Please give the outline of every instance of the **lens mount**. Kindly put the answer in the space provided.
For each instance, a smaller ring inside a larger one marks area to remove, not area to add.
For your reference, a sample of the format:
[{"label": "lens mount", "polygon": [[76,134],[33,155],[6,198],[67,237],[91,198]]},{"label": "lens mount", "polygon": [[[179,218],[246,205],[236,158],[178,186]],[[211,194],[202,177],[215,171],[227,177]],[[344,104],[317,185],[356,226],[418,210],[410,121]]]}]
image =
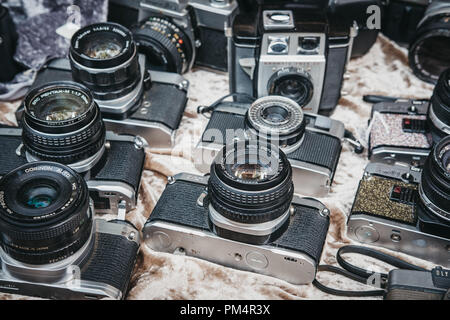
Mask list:
[{"label": "lens mount", "polygon": [[73,82],[55,82],[41,86],[29,92],[24,101],[24,112],[22,138],[26,151],[35,158],[67,164],[77,163],[98,154],[104,147],[106,130],[99,109],[88,89],[81,85]]},{"label": "lens mount", "polygon": [[301,140],[305,130],[306,124],[304,120],[304,114],[300,106],[294,100],[280,96],[267,96],[257,100],[249,107],[246,117],[246,125],[251,134],[263,139],[268,140],[278,139],[280,145],[292,145]]},{"label": "lens mount", "polygon": [[16,260],[28,264],[47,264],[65,259],[82,247],[90,236],[92,225],[92,214],[89,204],[89,197],[87,185],[81,177],[71,169],[61,164],[50,162],[37,162],[26,164],[9,173],[0,180],[0,244],[4,252]]},{"label": "lens mount", "polygon": [[449,206],[450,200],[450,136],[447,136],[440,141],[432,150],[426,161],[422,172],[421,183],[419,188],[419,192],[421,203],[426,211],[443,220],[450,222],[450,210]]},{"label": "lens mount", "polygon": [[448,20],[450,17],[450,6],[445,10],[441,11],[437,14],[428,16],[420,24],[416,32],[416,36],[410,45],[409,54],[409,60],[410,66],[417,77],[426,82],[435,84],[438,80],[440,75],[450,64],[450,27]]},{"label": "lens mount", "polygon": [[154,70],[178,73],[184,73],[188,71],[193,62],[193,51],[190,39],[183,30],[174,23],[162,17],[150,17],[140,23],[139,27],[133,30],[133,35],[138,47],[138,51],[146,56],[148,67]]},{"label": "lens mount", "polygon": [[127,28],[115,23],[108,22],[93,24],[82,28],[73,35],[69,54],[72,70],[72,76],[76,81],[81,83],[93,91],[94,97],[99,100],[113,100],[133,91],[141,82],[141,76],[136,45],[134,41],[131,33]]},{"label": "lens mount", "polygon": [[282,96],[293,100],[302,107],[306,106],[311,100],[313,96],[314,88],[313,84],[308,73],[300,69],[290,67],[280,70],[277,72],[269,79],[267,88],[269,95],[273,95]]}]

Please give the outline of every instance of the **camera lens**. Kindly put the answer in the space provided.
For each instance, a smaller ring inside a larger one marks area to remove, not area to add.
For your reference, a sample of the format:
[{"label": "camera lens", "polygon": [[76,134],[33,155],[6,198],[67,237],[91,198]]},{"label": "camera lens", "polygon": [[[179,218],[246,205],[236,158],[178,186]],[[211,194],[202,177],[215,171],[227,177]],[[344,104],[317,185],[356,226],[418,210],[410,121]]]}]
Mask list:
[{"label": "camera lens", "polygon": [[81,85],[71,82],[59,82],[57,83],[50,83],[32,90],[26,97],[24,101],[24,111],[22,138],[27,153],[36,159],[60,162],[66,164],[74,164],[92,158],[92,166],[101,156],[105,141],[105,129],[99,109],[89,91]]},{"label": "camera lens", "polygon": [[450,26],[449,22],[450,16],[450,6],[446,7],[439,14],[433,15],[425,13],[426,18],[418,27],[415,38],[410,45],[409,58],[410,65],[416,76],[425,81],[431,83],[436,83],[440,75],[450,64]]},{"label": "camera lens", "polygon": [[289,210],[293,195],[292,170],[285,154],[273,145],[265,145],[252,141],[237,141],[232,145],[228,145],[220,152],[211,166],[211,173],[208,185],[210,204],[210,219],[217,234],[223,237],[255,244],[263,244],[276,237],[283,228],[287,226],[289,219]]},{"label": "camera lens", "polygon": [[289,70],[282,70],[274,74],[271,78],[268,83],[268,91],[269,95],[276,95],[283,96],[289,98],[293,100],[302,107],[306,106],[311,100],[313,95],[313,85],[308,75],[299,70],[292,68],[287,69]]},{"label": "camera lens", "polygon": [[433,149],[426,161],[422,172],[421,183],[419,189],[420,198],[424,210],[441,219],[450,222],[450,209],[449,205],[450,201],[450,136],[447,136],[440,141]]},{"label": "camera lens", "polygon": [[104,23],[93,24],[80,29],[72,37],[69,57],[71,62],[72,72],[73,78],[93,91],[94,99],[103,100],[111,100],[119,98],[137,89],[142,82],[136,46],[130,31],[124,27],[118,24],[108,22]]},{"label": "camera lens", "polygon": [[50,162],[35,162],[26,164],[9,173],[0,180],[0,244],[4,252],[17,261],[29,264],[46,264],[56,262],[68,257],[80,249],[90,237],[92,225],[92,214],[89,207],[89,198],[87,186],[83,179],[71,169],[61,164]]},{"label": "camera lens", "polygon": [[139,48],[139,52],[146,55],[147,61],[147,67],[152,70],[180,73],[184,73],[188,71],[193,59],[193,49],[190,40],[183,30],[179,28],[176,24],[164,18],[158,17],[150,17],[141,23],[139,27],[133,30],[133,34]]},{"label": "camera lens", "polygon": [[440,141],[444,137],[450,134],[450,69],[446,69],[441,75],[435,87],[433,95],[431,99],[431,103],[428,112],[428,122],[431,133],[433,138],[433,142],[436,143]]},{"label": "camera lens", "polygon": [[284,146],[293,145],[302,139],[305,129],[304,115],[300,106],[292,100],[281,96],[268,96],[256,100],[250,107],[247,113],[246,120],[246,124],[249,131],[253,136],[271,141],[276,139],[279,144]]}]

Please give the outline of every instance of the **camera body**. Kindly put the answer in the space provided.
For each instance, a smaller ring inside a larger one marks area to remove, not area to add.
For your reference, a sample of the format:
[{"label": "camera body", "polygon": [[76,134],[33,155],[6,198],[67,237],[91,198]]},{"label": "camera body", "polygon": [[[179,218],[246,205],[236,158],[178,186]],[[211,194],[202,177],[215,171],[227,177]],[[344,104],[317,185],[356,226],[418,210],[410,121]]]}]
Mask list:
[{"label": "camera body", "polygon": [[[450,224],[443,219],[439,219],[427,212],[419,199],[420,186],[422,170],[416,167],[397,163],[393,165],[378,163],[370,163],[366,168],[358,189],[348,221],[348,237],[361,242],[381,246],[398,252],[402,252],[446,267],[450,266]],[[446,208],[436,209],[436,211],[449,210],[448,203]],[[429,208],[434,206],[430,203],[425,204]]]},{"label": "camera body", "polygon": [[[222,71],[227,71],[227,40],[225,32],[231,25],[234,17],[238,11],[237,1],[233,0],[220,1],[216,0],[172,0],[168,1],[154,0],[135,1],[111,0],[109,20],[118,22],[130,28],[139,22],[139,26],[132,31],[142,53],[151,53],[151,58],[161,59],[164,68],[169,67],[169,71],[183,73],[187,71],[194,65],[210,68]],[[157,31],[163,31],[171,30],[163,33],[165,37],[174,36],[177,42],[180,38],[184,41],[175,47],[168,43],[164,43],[163,38]],[[177,51],[181,53],[182,63],[176,66],[172,64],[172,58],[178,59]],[[158,70],[162,65],[152,65],[152,61],[147,61],[152,70]],[[169,57],[163,51],[171,51]],[[126,19],[122,12],[127,12]]]},{"label": "camera body", "polygon": [[[324,116],[310,113],[303,113],[305,128],[303,135],[299,141],[293,142],[285,140],[288,144],[284,144],[283,139],[270,142],[277,144],[286,155],[293,169],[293,177],[295,192],[301,194],[321,197],[328,195],[340,156],[345,129],[341,122]],[[223,102],[215,108],[196,148],[196,168],[203,173],[208,173],[212,158],[226,145],[236,139],[242,140],[254,138],[261,140],[251,130],[248,123],[249,108],[253,108],[248,103],[228,102]],[[271,96],[262,99],[279,99],[284,97]],[[259,114],[256,110],[253,114]]]},{"label": "camera body", "polygon": [[[156,148],[170,147],[174,144],[176,135],[187,101],[187,92],[189,85],[188,81],[176,73],[171,73],[145,70],[144,56],[139,56],[139,63],[141,84],[130,92],[118,98],[107,100],[95,98],[102,113],[102,117],[107,129],[120,134],[129,134],[139,136],[145,139],[148,144]],[[74,81],[69,59],[53,59],[39,71],[35,81],[31,88],[32,89],[53,81]],[[22,117],[18,111],[18,120]]]},{"label": "camera body", "polygon": [[53,299],[68,299],[85,300],[106,298],[123,299],[127,292],[130,278],[133,271],[140,244],[139,232],[130,224],[120,221],[108,221],[101,219],[94,219],[91,237],[78,252],[66,259],[52,264],[42,265],[31,265],[22,263],[6,255],[4,251],[0,249],[0,291],[7,293],[41,297]]},{"label": "camera body", "polygon": [[[167,186],[143,229],[145,243],[151,248],[158,251],[174,253],[180,253],[203,259],[237,269],[255,272],[279,278],[295,284],[305,284],[313,281],[328,230],[329,223],[328,210],[319,201],[295,196],[291,204],[289,224],[268,243],[261,245],[255,245],[218,236],[216,228],[221,222],[219,217],[215,222],[216,226],[211,223],[211,210],[208,209],[206,191],[208,183],[208,177],[183,173],[170,178]],[[259,230],[254,229],[256,235]]]},{"label": "camera body", "polygon": [[[97,162],[87,159],[86,161],[78,163],[73,169],[82,171],[90,192],[90,196],[94,203],[96,213],[115,214],[121,209],[128,211],[136,207],[141,177],[145,159],[145,153],[141,142],[132,136],[124,135],[118,135],[112,132],[107,132],[105,145]],[[38,160],[25,151],[22,144],[22,129],[10,127],[11,128],[0,128],[0,139],[2,147],[2,153],[0,157],[0,178],[16,168],[29,162],[33,162]]]},{"label": "camera body", "polygon": [[[268,95],[282,95],[293,99],[309,113],[331,112],[338,103],[346,65],[352,54],[353,41],[357,35],[358,21],[363,22],[368,5],[378,2],[356,1],[342,3],[338,1],[300,1],[294,4],[286,1],[262,1],[247,12],[241,12],[234,20],[230,42],[229,66],[230,84],[230,92],[246,93],[256,98]],[[366,50],[358,49],[366,52],[376,39],[376,33],[372,40],[367,43]]]}]

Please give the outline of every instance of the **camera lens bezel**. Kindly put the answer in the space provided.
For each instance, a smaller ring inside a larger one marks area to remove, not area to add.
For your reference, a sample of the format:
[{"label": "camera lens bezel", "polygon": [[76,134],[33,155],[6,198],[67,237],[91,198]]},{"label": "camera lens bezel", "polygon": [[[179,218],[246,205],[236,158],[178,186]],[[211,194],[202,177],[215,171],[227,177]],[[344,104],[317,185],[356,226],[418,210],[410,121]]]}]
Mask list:
[{"label": "camera lens bezel", "polygon": [[[195,56],[192,42],[184,31],[172,21],[163,17],[151,16],[140,22],[137,28],[133,29],[133,35],[138,47],[138,51],[147,56],[147,63],[152,70],[178,73],[181,74],[187,72],[192,65]],[[152,55],[159,56],[159,58],[166,67],[152,65],[146,51],[150,51]]]},{"label": "camera lens bezel", "polygon": [[450,134],[450,67],[441,74],[437,83],[434,89],[433,95],[432,95],[428,112],[428,122],[433,139],[433,142],[436,143],[442,138],[449,134]]},{"label": "camera lens bezel", "polygon": [[[301,107],[294,101],[288,98],[280,96],[268,96],[256,100],[249,108],[246,115],[246,127],[250,132],[250,134],[260,139],[273,142],[276,140],[279,145],[283,147],[296,145],[298,143],[302,140],[306,127],[305,115]],[[264,114],[268,109],[274,107],[283,108],[289,118],[280,123],[268,121],[268,120],[264,118]]]},{"label": "camera lens bezel", "polygon": [[[72,36],[71,41],[70,54],[73,59],[74,60],[83,66],[91,68],[99,69],[114,68],[128,61],[135,55],[136,47],[131,32],[126,28],[119,24],[110,22],[103,23],[98,23],[90,25],[80,29]],[[84,42],[92,40],[91,37],[99,36],[99,34],[107,34],[117,38],[117,40],[121,42],[121,46],[120,53],[110,58],[104,59],[93,58],[87,55],[84,51],[86,45]]]},{"label": "camera lens bezel", "polygon": [[[50,162],[37,162],[26,164],[5,175],[0,181],[0,244],[4,252],[14,259],[23,263],[34,265],[39,265],[51,263],[62,260],[72,255],[86,243],[92,232],[92,214],[89,201],[89,192],[85,181],[74,171],[68,167],[58,163]],[[19,194],[28,185],[42,183],[43,179],[51,182],[58,190],[58,199],[48,206],[41,208],[29,208],[23,204]]]},{"label": "camera lens bezel", "polygon": [[[292,169],[286,155],[278,148],[269,144],[261,144],[255,141],[236,141],[232,144],[225,146],[215,159],[211,166],[210,177],[208,181],[209,213],[210,220],[217,234],[223,237],[254,244],[262,244],[272,239],[289,223],[289,213],[294,191],[292,179]],[[237,162],[245,164],[270,162],[271,174],[264,179],[243,179],[233,174],[229,167]],[[265,158],[262,162],[261,157]]]},{"label": "camera lens bezel", "polygon": [[[314,93],[314,86],[311,80],[310,75],[301,69],[293,68],[289,68],[280,70],[272,75],[267,84],[267,91],[269,95],[280,96],[291,99],[296,102],[299,106],[304,107],[308,105],[311,101],[313,97]],[[303,94],[297,97],[293,96],[290,94],[283,94],[281,86],[287,81],[296,81],[301,87]]]},{"label": "camera lens bezel", "polygon": [[[435,85],[439,79],[440,71],[433,72],[427,68],[429,67],[422,62],[425,61],[429,61],[433,59],[422,57],[424,46],[430,39],[441,37],[446,38],[450,40],[450,29],[444,20],[450,18],[450,5],[445,13],[442,8],[437,12],[430,15],[426,15],[424,19],[420,22],[417,30],[415,39],[411,42],[409,52],[409,64],[415,75],[422,80]],[[445,69],[446,65],[441,63],[441,67]],[[435,66],[436,62],[432,65]],[[446,42],[450,44],[450,41]]]}]

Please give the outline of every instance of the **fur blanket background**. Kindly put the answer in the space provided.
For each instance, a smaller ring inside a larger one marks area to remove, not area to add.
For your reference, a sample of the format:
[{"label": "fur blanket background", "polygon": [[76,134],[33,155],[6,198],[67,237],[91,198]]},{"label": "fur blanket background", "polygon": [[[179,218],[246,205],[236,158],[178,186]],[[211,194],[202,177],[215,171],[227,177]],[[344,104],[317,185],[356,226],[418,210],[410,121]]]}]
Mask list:
[{"label": "fur blanket background", "polygon": [[[142,244],[137,264],[127,299],[326,299],[335,299],[340,298],[325,294],[311,285],[293,285],[277,279],[248,272],[239,271],[190,257],[154,252]],[[406,50],[397,46],[385,38],[381,36],[368,54],[363,57],[351,61],[348,66],[349,80],[344,82],[344,94],[332,117],[343,122],[360,140],[365,140],[367,122],[370,115],[371,106],[361,100],[364,94],[374,94],[396,96],[408,98],[427,98],[431,96],[433,87],[417,79],[408,68]],[[158,150],[148,149],[146,163],[139,198],[138,208],[128,214],[128,218],[140,229],[150,215],[167,182],[167,177],[180,172],[198,173],[192,163],[192,153],[207,122],[206,118],[196,114],[197,106],[210,104],[228,92],[228,82],[227,75],[213,73],[202,70],[195,70],[185,75],[191,84],[189,93],[190,99],[179,130],[175,147],[169,150]],[[344,144],[331,192],[327,198],[320,199],[331,211],[331,223],[322,257],[321,263],[336,264],[335,257],[338,248],[344,245],[354,243],[346,236],[346,220],[352,204],[360,178],[367,163],[367,152],[361,155],[354,154],[348,145]],[[340,289],[360,290],[369,288],[333,274],[319,273],[317,277],[324,284]],[[390,270],[387,266],[368,258],[351,254],[350,261],[364,268],[384,272]],[[0,103],[0,123],[15,124],[13,113],[19,102],[14,103]],[[431,263],[387,250],[380,249],[423,267],[430,268]],[[0,294],[0,299],[12,299],[25,298],[20,296]],[[112,216],[102,216],[106,219],[112,219]]]}]

